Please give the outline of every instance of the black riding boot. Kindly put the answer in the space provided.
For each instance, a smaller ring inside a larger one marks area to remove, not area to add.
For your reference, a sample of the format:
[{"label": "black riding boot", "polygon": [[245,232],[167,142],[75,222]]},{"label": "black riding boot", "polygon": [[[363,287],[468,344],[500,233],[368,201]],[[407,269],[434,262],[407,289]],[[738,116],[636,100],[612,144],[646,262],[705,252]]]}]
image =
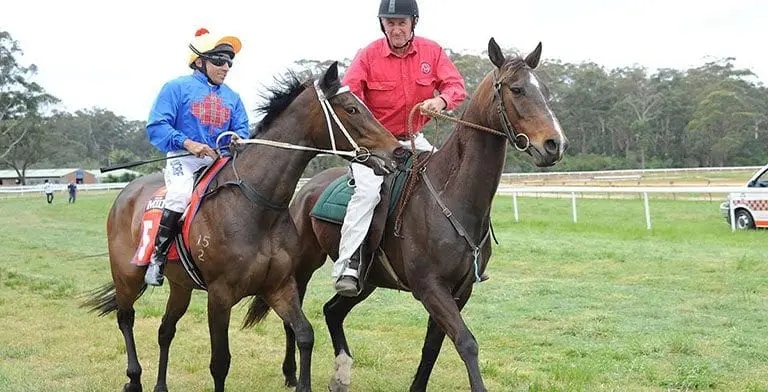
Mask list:
[{"label": "black riding boot", "polygon": [[179,223],[182,213],[164,209],[159,225],[158,232],[155,240],[154,249],[149,266],[145,274],[145,283],[152,286],[161,286],[164,280],[163,273],[168,251],[177,233],[179,227]]},{"label": "black riding boot", "polygon": [[[335,283],[335,287],[337,294],[347,297],[353,297],[357,296],[360,290],[359,285],[359,278],[351,275],[345,275],[343,271],[342,274]],[[353,254],[350,258],[347,268],[357,270],[355,271],[360,271],[360,266],[363,249],[363,245],[361,245]]]}]

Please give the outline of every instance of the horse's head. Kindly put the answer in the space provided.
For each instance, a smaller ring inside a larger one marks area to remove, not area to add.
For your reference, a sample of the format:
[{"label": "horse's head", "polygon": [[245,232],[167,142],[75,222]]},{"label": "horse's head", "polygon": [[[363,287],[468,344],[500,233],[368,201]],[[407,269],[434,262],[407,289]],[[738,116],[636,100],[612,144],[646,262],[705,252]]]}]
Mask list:
[{"label": "horse's head", "polygon": [[[353,149],[358,151],[358,155],[353,160],[371,167],[378,175],[393,171],[396,166],[395,159],[407,153],[396,139],[372,114],[365,104],[346,87],[342,87],[338,73],[338,65],[335,61],[315,83],[315,89],[322,107],[322,111],[316,113],[319,119],[331,126],[333,138],[329,137],[328,131],[324,133],[317,131],[313,138],[315,143],[321,148]],[[312,127],[317,130],[328,129],[327,127]]]},{"label": "horse's head", "polygon": [[549,92],[545,85],[539,80],[534,72],[539,63],[542,47],[541,43],[524,59],[520,57],[506,58],[495,40],[491,38],[489,42],[488,51],[489,58],[496,68],[489,77],[493,79],[493,99],[494,110],[500,118],[501,125],[509,140],[518,150],[527,152],[532,158],[535,164],[541,167],[553,165],[561,159],[568,145],[568,142],[558,121],[549,105]]}]

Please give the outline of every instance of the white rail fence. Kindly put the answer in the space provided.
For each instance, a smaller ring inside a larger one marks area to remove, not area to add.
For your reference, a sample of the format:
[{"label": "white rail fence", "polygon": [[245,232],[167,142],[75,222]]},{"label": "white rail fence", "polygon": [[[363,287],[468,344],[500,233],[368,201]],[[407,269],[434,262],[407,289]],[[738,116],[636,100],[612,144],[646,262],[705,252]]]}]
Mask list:
[{"label": "white rail fence", "polygon": [[[764,188],[731,187],[713,186],[674,186],[660,187],[656,186],[620,187],[568,186],[515,186],[501,183],[497,191],[497,195],[513,196],[514,221],[519,222],[518,196],[549,197],[564,195],[569,195],[572,201],[572,218],[574,223],[578,223],[577,195],[583,198],[585,194],[597,195],[626,194],[642,195],[644,205],[647,230],[652,228],[650,209],[649,194],[682,194],[711,195],[716,194],[731,201],[731,194],[738,194],[743,198],[746,193],[764,193],[768,199],[768,189]],[[42,193],[42,186],[28,186],[0,187],[0,194],[4,197],[13,195],[20,196]],[[78,185],[78,192],[105,191],[118,190],[124,188],[128,183],[104,183],[100,184],[84,184]],[[736,230],[734,215],[733,203],[728,203],[731,207],[729,212],[732,231]],[[54,184],[54,191],[66,192],[66,184]],[[308,179],[301,179],[298,184],[299,188],[305,184]]]},{"label": "white rail fence", "polygon": [[[6,197],[14,195],[18,196],[22,196],[34,194],[39,194],[43,193],[42,185],[33,185],[29,186],[12,186],[0,187],[0,195]],[[107,191],[123,189],[128,183],[110,183],[88,184],[78,184],[77,189],[78,193],[82,192],[97,191]],[[67,184],[52,184],[52,188],[55,192],[59,192],[63,193],[67,192]]]},{"label": "white rail fence", "polygon": [[729,201],[729,212],[732,231],[736,231],[732,195],[737,194],[740,198],[744,198],[746,194],[765,194],[768,199],[768,189],[764,188],[731,187],[713,186],[695,186],[687,187],[683,186],[667,187],[619,187],[553,186],[519,186],[501,185],[497,191],[497,195],[511,195],[513,199],[513,205],[515,222],[519,222],[518,196],[548,196],[562,194],[570,195],[572,202],[572,218],[574,223],[578,223],[577,206],[577,194],[638,194],[642,195],[645,210],[646,226],[648,230],[652,229],[649,198],[649,194],[720,194]]}]

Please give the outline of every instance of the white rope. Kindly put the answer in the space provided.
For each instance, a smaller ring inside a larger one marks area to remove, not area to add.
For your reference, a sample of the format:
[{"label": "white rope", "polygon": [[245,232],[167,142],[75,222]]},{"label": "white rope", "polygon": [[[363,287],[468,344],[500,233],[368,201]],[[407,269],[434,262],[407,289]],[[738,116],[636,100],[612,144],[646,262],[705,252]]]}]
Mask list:
[{"label": "white rope", "polygon": [[[314,86],[320,103],[324,113],[331,143],[331,150],[322,149],[263,139],[246,139],[238,138],[232,143],[243,144],[258,144],[287,149],[318,152],[350,157],[355,158],[362,152],[364,156],[363,161],[371,154],[367,150],[360,147],[351,136],[338,117],[328,99],[319,87],[319,82],[315,81]],[[331,117],[346,138],[353,147],[354,151],[343,151],[337,149],[331,119]],[[349,86],[343,86],[331,97],[350,91]],[[230,134],[237,136],[234,132],[228,131],[219,135],[216,142],[217,146],[222,137]]]},{"label": "white rope", "polygon": [[354,157],[358,154],[354,151],[325,150],[312,147],[296,145],[288,143],[262,139],[237,139],[234,143],[243,144],[258,144],[281,148],[308,151],[313,151],[323,153],[328,153],[343,156]]}]

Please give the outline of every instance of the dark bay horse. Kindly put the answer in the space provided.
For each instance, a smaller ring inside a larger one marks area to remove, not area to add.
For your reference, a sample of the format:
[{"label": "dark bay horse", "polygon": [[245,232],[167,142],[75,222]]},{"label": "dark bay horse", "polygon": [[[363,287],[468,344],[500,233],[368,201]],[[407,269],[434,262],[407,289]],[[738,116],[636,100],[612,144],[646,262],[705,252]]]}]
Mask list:
[{"label": "dark bay horse", "polygon": [[[420,363],[410,391],[424,391],[446,334],[448,335],[466,366],[472,392],[486,391],[478,365],[478,344],[460,315],[472,292],[473,284],[486,267],[492,251],[488,240],[491,206],[504,166],[507,142],[530,155],[536,166],[550,166],[562,159],[568,141],[550,108],[548,91],[534,73],[541,55],[541,43],[526,58],[516,57],[506,59],[496,42],[491,38],[488,50],[489,57],[495,68],[482,80],[462,117],[466,122],[506,132],[486,133],[461,124],[457,126],[440,149],[430,157],[405,207],[398,237],[393,234],[397,214],[390,215],[380,247],[387,256],[396,278],[376,261],[371,267],[362,292],[353,298],[336,295],[324,305],[324,313],[336,354],[336,371],[329,388],[334,391],[347,391],[351,364],[350,352],[343,327],[345,317],[355,305],[363,301],[378,287],[411,291],[413,296],[422,303],[430,315]],[[302,239],[300,243],[302,258],[296,277],[302,297],[311,276],[326,260],[327,255],[335,259],[338,255],[340,226],[311,217],[310,211],[323,190],[346,171],[337,167],[321,173],[309,181],[297,194],[290,210]],[[291,329],[286,324],[287,346],[283,370],[288,380],[295,374],[295,348]]]},{"label": "dark bay horse", "polygon": [[[237,186],[225,187],[205,198],[190,227],[190,249],[207,285],[208,297],[207,307],[211,347],[210,371],[216,392],[223,391],[231,360],[228,337],[231,308],[246,296],[258,298],[248,312],[246,326],[262,319],[271,308],[291,327],[301,352],[301,366],[297,391],[310,391],[310,363],[314,337],[312,328],[301,309],[298,287],[293,275],[299,255],[294,245],[300,240],[287,208],[304,168],[318,152],[303,150],[288,150],[262,145],[235,146],[235,156],[217,176],[217,183],[242,180],[260,197],[253,201]],[[266,114],[254,134],[256,138],[298,145],[304,148],[352,148],[354,142],[342,134],[347,133],[362,147],[369,149],[372,155],[367,161],[376,170],[394,169],[393,155],[400,144],[373,116],[361,101],[340,84],[337,66],[334,62],[315,83],[303,83],[294,76],[288,77],[283,86],[273,89],[269,102],[259,109]],[[129,381],[122,389],[126,392],[142,391],[140,378],[142,370],[137,357],[133,333],[134,303],[147,289],[143,278],[146,268],[129,263],[140,242],[140,223],[147,200],[163,183],[162,175],[152,175],[134,180],[117,197],[109,213],[107,224],[109,255],[113,282],[96,291],[85,305],[103,315],[115,311],[119,327],[124,337],[128,359],[127,374]],[[165,273],[170,285],[170,294],[158,333],[160,355],[157,381],[154,391],[167,391],[166,378],[169,348],[176,331],[176,324],[187,310],[193,289],[198,288],[179,263],[169,262]]]}]

